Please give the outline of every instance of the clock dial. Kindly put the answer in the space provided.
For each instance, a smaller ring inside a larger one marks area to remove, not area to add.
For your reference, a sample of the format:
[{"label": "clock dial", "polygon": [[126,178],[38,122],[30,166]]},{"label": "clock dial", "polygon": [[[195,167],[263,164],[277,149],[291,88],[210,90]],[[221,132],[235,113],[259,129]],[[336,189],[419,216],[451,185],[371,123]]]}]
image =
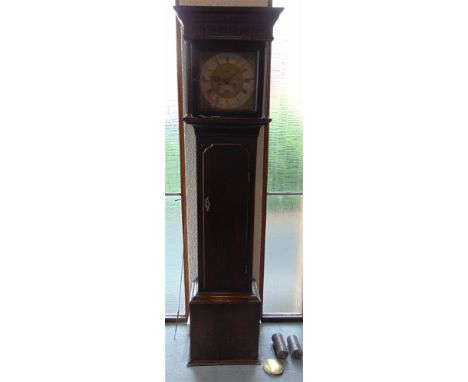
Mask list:
[{"label": "clock dial", "polygon": [[251,57],[237,53],[229,52],[225,52],[212,55],[202,62],[200,68],[200,88],[204,103],[211,109],[216,110],[249,110],[252,106],[254,102],[256,80],[255,76],[256,70],[256,65],[255,60]]}]

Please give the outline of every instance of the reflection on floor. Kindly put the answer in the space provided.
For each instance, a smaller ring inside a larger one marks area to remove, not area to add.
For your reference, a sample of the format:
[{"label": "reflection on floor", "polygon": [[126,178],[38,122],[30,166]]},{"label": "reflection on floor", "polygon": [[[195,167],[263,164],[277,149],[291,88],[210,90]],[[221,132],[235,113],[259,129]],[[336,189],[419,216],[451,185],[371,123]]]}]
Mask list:
[{"label": "reflection on floor", "polygon": [[[277,378],[284,382],[301,382],[303,361],[292,359],[290,355],[284,362],[285,368],[284,374],[279,377],[273,377],[266,374],[261,365],[255,366],[246,365],[238,366],[207,366],[187,367],[189,352],[189,335],[186,325],[179,323],[175,340],[174,339],[175,324],[166,324],[166,344],[165,348],[166,382],[253,382],[270,381]],[[300,344],[304,348],[302,340],[303,330],[302,323],[262,323],[259,345],[259,353],[261,362],[268,358],[275,358],[271,337],[273,333],[281,332],[286,342],[287,336],[295,334],[299,339]]]}]

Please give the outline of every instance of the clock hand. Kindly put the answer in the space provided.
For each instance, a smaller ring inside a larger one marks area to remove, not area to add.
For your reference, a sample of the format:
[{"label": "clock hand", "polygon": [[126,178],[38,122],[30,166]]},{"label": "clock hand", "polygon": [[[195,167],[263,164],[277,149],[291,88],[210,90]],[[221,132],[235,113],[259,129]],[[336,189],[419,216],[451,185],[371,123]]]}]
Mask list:
[{"label": "clock hand", "polygon": [[230,77],[226,79],[226,81],[230,81],[232,79],[240,72],[241,72],[242,69],[244,69],[244,66],[243,66],[240,68],[235,72]]}]

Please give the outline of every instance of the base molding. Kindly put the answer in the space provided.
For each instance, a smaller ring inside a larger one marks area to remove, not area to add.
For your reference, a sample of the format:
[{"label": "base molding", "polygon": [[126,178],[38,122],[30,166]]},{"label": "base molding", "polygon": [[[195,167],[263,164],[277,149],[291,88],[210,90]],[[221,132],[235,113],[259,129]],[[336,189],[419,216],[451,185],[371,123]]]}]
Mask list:
[{"label": "base molding", "polygon": [[258,360],[217,360],[211,361],[205,360],[207,361],[190,361],[187,365],[188,367],[203,366],[227,365],[259,365],[261,364],[260,360],[256,359]]}]

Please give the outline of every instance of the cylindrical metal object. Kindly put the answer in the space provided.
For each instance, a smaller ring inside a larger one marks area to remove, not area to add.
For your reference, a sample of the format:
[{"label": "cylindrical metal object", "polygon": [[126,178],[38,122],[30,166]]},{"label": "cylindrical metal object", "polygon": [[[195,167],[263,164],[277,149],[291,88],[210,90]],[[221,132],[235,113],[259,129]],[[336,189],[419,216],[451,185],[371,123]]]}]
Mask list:
[{"label": "cylindrical metal object", "polygon": [[273,345],[276,355],[278,359],[286,359],[288,356],[288,351],[283,337],[281,333],[276,333],[272,335]]},{"label": "cylindrical metal object", "polygon": [[299,341],[296,335],[291,335],[287,337],[288,346],[292,357],[296,359],[301,359],[303,355],[302,349],[299,343]]}]

